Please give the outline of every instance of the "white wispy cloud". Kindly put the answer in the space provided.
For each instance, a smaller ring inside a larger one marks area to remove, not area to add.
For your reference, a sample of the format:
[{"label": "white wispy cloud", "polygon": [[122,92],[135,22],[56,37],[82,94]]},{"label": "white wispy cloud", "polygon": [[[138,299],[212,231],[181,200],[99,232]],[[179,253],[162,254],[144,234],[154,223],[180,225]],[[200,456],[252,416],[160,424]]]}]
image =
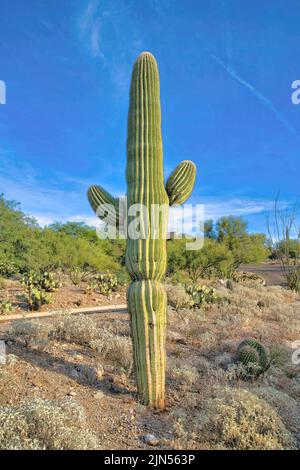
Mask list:
[{"label": "white wispy cloud", "polygon": [[[220,217],[232,215],[235,216],[242,216],[246,218],[251,215],[266,214],[274,209],[274,201],[244,198],[230,198],[226,199],[222,198],[211,200],[208,199],[202,204],[203,208],[203,214],[201,211],[201,203],[199,206],[198,218],[196,220],[196,208],[195,203],[192,211],[186,211],[183,223],[182,221],[183,214],[183,208],[171,208],[171,214],[169,228],[170,231],[181,232],[183,227],[185,233],[195,232],[199,228],[199,224],[202,216],[204,221],[205,220],[211,219],[216,222]],[[287,201],[281,201],[281,207],[283,208],[288,206]]]},{"label": "white wispy cloud", "polygon": [[281,124],[292,134],[298,138],[300,138],[299,134],[296,130],[276,107],[270,99],[268,98],[255,87],[239,75],[232,66],[223,62],[221,58],[213,54],[210,54],[211,58],[218,64],[235,80],[250,91],[258,100],[262,105],[269,109]]},{"label": "white wispy cloud", "polygon": [[101,15],[99,12],[100,1],[96,0],[91,0],[88,4],[87,8],[83,14],[79,19],[79,28],[81,36],[83,39],[88,41],[90,51],[92,55],[96,58],[105,59],[104,55],[101,49],[101,37],[100,33],[101,27]]},{"label": "white wispy cloud", "polygon": [[132,5],[122,2],[109,2],[106,0],[90,0],[78,21],[79,37],[82,42],[87,45],[90,54],[93,59],[99,60],[104,70],[108,71],[115,89],[114,93],[118,99],[123,96],[128,91],[132,64],[137,55],[143,50],[143,33],[133,20],[131,12]]},{"label": "white wispy cloud", "polygon": [[[0,193],[4,193],[6,199],[13,200],[21,203],[21,209],[26,213],[36,218],[41,226],[49,225],[54,222],[64,222],[71,221],[84,222],[89,225],[97,227],[100,223],[89,206],[86,195],[87,188],[91,183],[90,179],[54,172],[45,177],[37,168],[33,168],[28,164],[18,161],[14,156],[14,152],[0,148]],[[206,198],[200,200],[204,205],[204,218],[216,220],[221,217],[230,215],[241,216],[246,216],[271,212],[274,207],[274,200],[247,198]],[[183,230],[187,233],[192,233],[195,228],[195,215],[187,212]],[[182,209],[171,209],[171,212],[175,227],[179,224]],[[108,186],[107,190],[116,196],[122,195],[120,188],[112,188]],[[280,205],[282,209],[290,206],[287,201],[281,200]]]}]

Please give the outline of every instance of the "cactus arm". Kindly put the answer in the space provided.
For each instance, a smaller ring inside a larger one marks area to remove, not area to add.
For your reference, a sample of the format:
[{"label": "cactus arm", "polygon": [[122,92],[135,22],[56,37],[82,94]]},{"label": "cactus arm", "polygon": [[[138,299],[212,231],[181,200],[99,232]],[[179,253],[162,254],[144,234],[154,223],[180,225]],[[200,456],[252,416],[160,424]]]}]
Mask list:
[{"label": "cactus arm", "polygon": [[116,199],[100,186],[92,185],[88,191],[88,199],[92,208],[99,217],[101,219],[105,218],[96,213],[99,207],[104,204],[113,206],[111,213],[108,209],[108,213],[104,220],[111,225],[118,225],[119,221],[119,199]]},{"label": "cactus arm", "polygon": [[194,186],[196,175],[196,165],[192,161],[186,160],[180,163],[171,174],[168,179],[166,185],[166,190],[169,197],[169,202],[170,206],[175,205],[180,205],[184,203],[190,196],[192,192]]}]

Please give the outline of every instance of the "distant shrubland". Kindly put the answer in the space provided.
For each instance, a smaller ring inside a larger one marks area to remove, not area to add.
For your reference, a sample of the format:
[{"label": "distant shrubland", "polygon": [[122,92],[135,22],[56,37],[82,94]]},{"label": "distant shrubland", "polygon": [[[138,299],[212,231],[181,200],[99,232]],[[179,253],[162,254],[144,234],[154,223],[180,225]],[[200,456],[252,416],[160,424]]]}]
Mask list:
[{"label": "distant shrubland", "polygon": [[[1,195],[0,202],[0,276],[8,277],[15,273],[38,272],[60,270],[69,273],[72,278],[75,273],[82,277],[87,272],[103,272],[110,271],[118,274],[122,280],[126,279],[125,266],[125,240],[102,240],[97,237],[96,230],[83,223],[71,222],[63,223],[55,223],[44,228],[40,227],[35,219],[24,214],[17,203],[5,200]],[[248,234],[246,222],[242,218],[230,216],[221,218],[215,225],[210,221],[205,222],[205,243],[203,249],[198,251],[189,251],[185,249],[186,238],[168,240],[168,276],[184,282],[188,279],[193,282],[206,277],[231,277],[241,263],[260,262],[266,259],[270,254],[266,244],[265,234]]]}]

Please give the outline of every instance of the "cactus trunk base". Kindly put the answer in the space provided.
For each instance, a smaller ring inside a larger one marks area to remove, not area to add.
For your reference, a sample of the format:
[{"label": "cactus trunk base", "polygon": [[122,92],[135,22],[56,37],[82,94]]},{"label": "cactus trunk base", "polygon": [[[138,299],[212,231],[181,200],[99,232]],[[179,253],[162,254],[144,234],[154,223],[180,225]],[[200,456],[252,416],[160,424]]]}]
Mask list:
[{"label": "cactus trunk base", "polygon": [[128,290],[128,304],[131,321],[131,325],[135,367],[136,372],[138,393],[141,401],[146,405],[159,409],[164,409],[165,405],[165,380],[166,358],[165,346],[166,330],[166,316],[167,302],[165,290],[163,286],[160,282],[152,280],[133,281]]}]

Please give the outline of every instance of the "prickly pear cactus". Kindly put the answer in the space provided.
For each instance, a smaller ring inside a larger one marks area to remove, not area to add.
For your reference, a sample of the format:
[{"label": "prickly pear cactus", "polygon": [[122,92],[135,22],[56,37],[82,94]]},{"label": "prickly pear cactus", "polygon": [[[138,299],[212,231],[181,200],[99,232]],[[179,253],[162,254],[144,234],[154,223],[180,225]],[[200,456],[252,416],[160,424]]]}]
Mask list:
[{"label": "prickly pear cactus", "polygon": [[[192,162],[184,161],[173,171],[165,186],[163,170],[163,153],[161,129],[160,89],[157,62],[151,53],[145,51],[138,58],[134,66],[131,81],[127,144],[127,167],[126,171],[127,187],[127,230],[126,265],[132,281],[128,291],[128,307],[131,319],[131,323],[135,369],[139,396],[144,404],[161,409],[165,407],[165,381],[166,353],[165,349],[167,300],[164,286],[162,281],[166,271],[167,261],[166,243],[168,223],[168,206],[183,204],[191,194],[195,182],[196,168]],[[92,207],[96,212],[99,204],[108,203],[112,205],[112,220],[118,212],[118,201],[99,186],[92,186],[87,194]],[[131,210],[141,204],[145,209],[141,218],[140,238],[131,237],[130,228],[137,213]],[[161,208],[153,218],[153,208],[156,204]],[[108,223],[111,215],[108,210]]]}]

